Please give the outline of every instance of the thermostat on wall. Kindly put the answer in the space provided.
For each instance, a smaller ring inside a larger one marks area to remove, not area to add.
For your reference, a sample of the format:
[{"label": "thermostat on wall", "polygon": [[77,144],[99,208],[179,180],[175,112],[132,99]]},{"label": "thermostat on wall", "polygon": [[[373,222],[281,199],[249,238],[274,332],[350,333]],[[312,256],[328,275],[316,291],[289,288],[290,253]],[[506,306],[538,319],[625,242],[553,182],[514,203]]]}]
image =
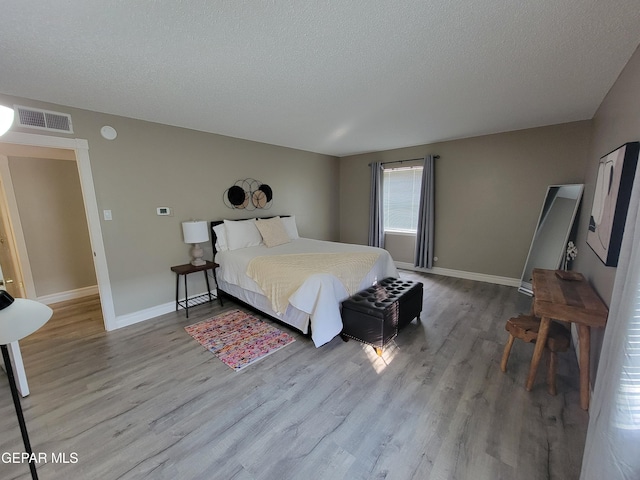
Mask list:
[{"label": "thermostat on wall", "polygon": [[167,207],[157,207],[157,215],[162,216],[171,216],[172,214],[171,208]]}]

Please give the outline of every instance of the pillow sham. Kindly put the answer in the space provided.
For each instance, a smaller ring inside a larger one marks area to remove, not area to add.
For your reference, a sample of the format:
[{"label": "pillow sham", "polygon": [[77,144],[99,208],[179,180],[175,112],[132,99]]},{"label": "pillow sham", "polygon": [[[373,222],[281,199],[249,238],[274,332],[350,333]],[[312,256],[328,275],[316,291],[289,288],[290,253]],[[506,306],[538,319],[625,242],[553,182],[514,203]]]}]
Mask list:
[{"label": "pillow sham", "polygon": [[288,243],[291,241],[289,236],[280,217],[276,216],[275,218],[260,220],[256,222],[256,226],[260,233],[264,244],[268,247],[272,247]]},{"label": "pillow sham", "polygon": [[256,223],[255,219],[234,221],[224,219],[224,223],[226,232],[227,246],[229,250],[234,250],[254,246],[259,246],[262,242],[262,238],[260,233],[256,227]]},{"label": "pillow sham", "polygon": [[286,231],[290,239],[293,240],[300,238],[297,229],[295,215],[292,215],[288,217],[281,217],[282,222]]},{"label": "pillow sham", "polygon": [[216,235],[216,239],[215,246],[217,251],[224,251],[228,250],[228,247],[226,235],[226,229],[224,223],[214,226],[213,229]]}]

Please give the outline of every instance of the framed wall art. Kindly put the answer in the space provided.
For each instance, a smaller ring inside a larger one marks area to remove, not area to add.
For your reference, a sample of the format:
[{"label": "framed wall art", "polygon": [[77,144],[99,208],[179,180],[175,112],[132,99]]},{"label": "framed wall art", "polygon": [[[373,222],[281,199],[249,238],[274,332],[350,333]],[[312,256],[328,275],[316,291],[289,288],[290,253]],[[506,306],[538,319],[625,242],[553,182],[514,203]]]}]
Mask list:
[{"label": "framed wall art", "polygon": [[640,148],[640,142],[631,142],[623,145],[600,159],[587,235],[587,243],[606,266],[617,266],[629,203],[637,165]]}]

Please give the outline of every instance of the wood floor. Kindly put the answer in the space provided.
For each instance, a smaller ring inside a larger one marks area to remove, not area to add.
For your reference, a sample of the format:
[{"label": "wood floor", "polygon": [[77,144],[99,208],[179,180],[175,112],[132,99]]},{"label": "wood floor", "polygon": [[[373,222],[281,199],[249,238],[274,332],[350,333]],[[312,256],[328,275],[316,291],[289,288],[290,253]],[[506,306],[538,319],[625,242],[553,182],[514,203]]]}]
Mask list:
[{"label": "wood floor", "polygon": [[[236,374],[186,334],[183,327],[236,306],[228,302],[194,308],[188,321],[180,311],[112,332],[104,332],[96,299],[56,306],[54,317],[45,328],[20,343],[32,394],[22,401],[34,451],[48,454],[48,462],[37,465],[40,479],[368,479],[578,479],[588,417],[579,407],[578,374],[574,350],[559,355],[557,397],[547,395],[543,368],[531,393],[525,392],[524,385],[533,345],[515,343],[506,375],[498,367],[507,334],[503,327],[508,317],[528,311],[531,302],[514,288],[452,278],[403,272],[403,277],[424,282],[424,306],[421,323],[412,322],[396,339],[396,345],[379,358],[372,349],[352,340],[345,344],[338,338],[318,349],[302,334],[292,344]],[[0,376],[0,452],[18,452],[23,449],[6,377]],[[28,464],[0,464],[1,479],[30,479]],[[77,454],[77,463],[51,463],[51,453],[64,454],[69,462]]]}]

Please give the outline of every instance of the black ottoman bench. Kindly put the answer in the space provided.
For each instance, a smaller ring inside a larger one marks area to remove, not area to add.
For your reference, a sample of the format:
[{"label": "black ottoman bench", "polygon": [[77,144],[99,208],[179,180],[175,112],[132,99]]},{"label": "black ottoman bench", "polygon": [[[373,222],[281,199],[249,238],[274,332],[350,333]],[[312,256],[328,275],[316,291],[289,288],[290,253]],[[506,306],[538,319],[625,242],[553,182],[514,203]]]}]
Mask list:
[{"label": "black ottoman bench", "polygon": [[340,335],[344,341],[353,338],[374,347],[378,355],[382,354],[383,347],[397,335],[398,330],[404,327],[415,318],[420,321],[419,317],[422,309],[423,293],[423,283],[406,280],[391,278],[386,278],[375,285],[359,292],[342,302],[342,312],[343,330]]}]

